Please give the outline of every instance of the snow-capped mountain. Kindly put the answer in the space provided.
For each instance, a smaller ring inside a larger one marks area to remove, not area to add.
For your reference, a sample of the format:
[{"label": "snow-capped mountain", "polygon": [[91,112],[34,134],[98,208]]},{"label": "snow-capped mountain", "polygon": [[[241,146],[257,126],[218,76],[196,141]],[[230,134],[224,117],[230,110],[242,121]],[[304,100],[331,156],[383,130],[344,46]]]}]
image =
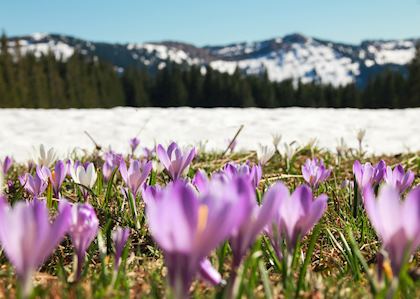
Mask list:
[{"label": "snow-capped mountain", "polygon": [[31,52],[38,56],[51,52],[58,58],[66,60],[77,51],[85,55],[91,55],[110,62],[121,71],[128,67],[145,67],[151,71],[165,67],[168,61],[187,66],[195,65],[202,66],[208,66],[218,71],[232,73],[237,69],[245,74],[256,75],[266,72],[271,81],[281,81],[287,79],[299,80],[304,83],[315,82],[337,86],[355,82],[362,85],[370,75],[381,71],[386,67],[404,70],[406,64],[410,62],[415,54],[415,46],[419,39],[394,40],[387,41],[379,40],[364,41],[359,45],[342,44],[309,37],[299,34],[293,34],[278,38],[249,43],[237,43],[228,45],[197,47],[193,45],[179,42],[155,42],[139,44],[116,44],[100,42],[94,42],[56,34],[43,34],[37,33],[27,36],[9,38],[10,49],[12,53],[18,40],[22,54]]}]

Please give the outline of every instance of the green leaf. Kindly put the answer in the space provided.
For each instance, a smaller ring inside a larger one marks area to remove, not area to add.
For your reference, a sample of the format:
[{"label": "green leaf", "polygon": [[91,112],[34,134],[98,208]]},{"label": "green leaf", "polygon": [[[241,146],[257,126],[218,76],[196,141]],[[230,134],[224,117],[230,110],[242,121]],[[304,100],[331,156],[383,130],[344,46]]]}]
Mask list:
[{"label": "green leaf", "polygon": [[111,196],[112,189],[113,185],[114,178],[118,170],[117,166],[113,171],[109,180],[107,184],[106,194],[105,195],[104,202],[104,206],[108,206],[107,205]]},{"label": "green leaf", "polygon": [[299,295],[299,293],[303,286],[303,284],[306,274],[308,266],[311,260],[315,245],[319,235],[321,226],[319,223],[318,225],[316,225],[312,233],[309,243],[308,249],[306,253],[304,262],[301,268],[299,275],[298,282],[296,290],[296,299]]}]

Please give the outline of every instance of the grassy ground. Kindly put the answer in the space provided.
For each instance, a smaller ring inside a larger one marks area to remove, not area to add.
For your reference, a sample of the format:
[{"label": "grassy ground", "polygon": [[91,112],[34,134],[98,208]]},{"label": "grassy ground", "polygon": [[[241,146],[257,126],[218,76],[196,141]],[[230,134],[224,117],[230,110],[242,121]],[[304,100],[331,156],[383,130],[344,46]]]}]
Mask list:
[{"label": "grassy ground", "polygon": [[[307,146],[298,149],[291,159],[277,153],[263,169],[263,178],[258,190],[262,193],[274,182],[281,180],[291,189],[303,183],[300,167],[308,157],[321,157],[328,166],[333,167],[333,173],[329,180],[318,189],[317,193],[326,193],[329,198],[327,211],[320,223],[302,242],[291,275],[286,278],[282,273],[282,263],[275,259],[267,238],[261,235],[240,268],[237,283],[238,298],[286,298],[295,296],[299,284],[301,289],[298,295],[304,298],[367,298],[372,296],[372,286],[369,279],[376,280],[376,254],[381,246],[362,208],[359,208],[357,220],[353,217],[354,191],[350,188],[341,186],[344,179],[353,180],[352,166],[355,159],[373,162],[383,159],[391,166],[399,163],[418,174],[420,167],[420,152],[394,156],[366,156],[359,150],[343,150],[339,154]],[[136,229],[129,207],[120,192],[121,179],[117,173],[110,185],[103,183],[100,174],[89,200],[97,212],[101,227],[100,235],[89,248],[82,280],[78,283],[72,283],[73,252],[70,240],[66,238],[34,276],[36,296],[50,298],[159,298],[168,297],[168,290],[165,277],[166,273],[161,252],[151,238],[144,217],[144,205],[139,198],[137,202],[142,228]],[[256,155],[253,151],[223,156],[219,153],[200,154],[194,161],[189,173],[191,177],[199,167],[209,172],[220,169],[227,161],[243,162],[248,161],[256,162]],[[123,262],[117,278],[113,278],[113,250],[110,235],[112,228],[117,225],[131,227],[131,235],[123,256]],[[420,255],[418,251],[410,262],[407,276],[403,277],[397,296],[404,298],[420,298]],[[16,287],[14,270],[2,253],[0,259],[0,294],[4,297],[14,298]],[[216,250],[210,258],[225,280],[229,282],[231,254],[229,247],[227,243]],[[212,287],[196,279],[191,290],[193,298],[224,298],[225,286]],[[10,202],[27,197],[16,177],[28,170],[25,165],[15,165],[7,179],[13,180],[13,186],[5,189]],[[83,201],[71,179],[66,179],[62,194],[70,201]],[[95,162],[98,170],[102,166],[101,152],[96,152],[91,155],[78,158]],[[170,178],[163,173],[156,176],[157,182],[164,184]],[[308,251],[313,253],[307,258],[308,266],[304,276],[301,271]],[[416,176],[415,185],[420,183],[420,178]],[[393,281],[389,274],[386,279]]]}]

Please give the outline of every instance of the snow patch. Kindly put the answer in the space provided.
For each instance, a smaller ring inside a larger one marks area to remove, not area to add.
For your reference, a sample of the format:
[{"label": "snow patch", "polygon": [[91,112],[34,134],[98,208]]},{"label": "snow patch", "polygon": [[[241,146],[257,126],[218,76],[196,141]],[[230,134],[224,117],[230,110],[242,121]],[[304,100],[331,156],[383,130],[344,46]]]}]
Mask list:
[{"label": "snow patch", "polygon": [[349,146],[357,147],[356,134],[357,130],[362,128],[367,130],[365,144],[369,153],[388,154],[405,152],[408,148],[413,151],[420,151],[420,144],[417,137],[420,127],[418,120],[420,109],[391,110],[385,109],[372,110],[295,108],[264,109],[252,108],[243,109],[232,108],[199,109],[189,108],[116,108],[112,109],[72,109],[54,110],[32,109],[0,109],[0,125],[3,129],[0,133],[0,156],[11,155],[20,162],[29,159],[33,146],[41,143],[56,148],[63,158],[74,148],[93,150],[93,144],[83,131],[87,130],[99,144],[105,147],[111,146],[114,150],[129,153],[129,140],[144,126],[140,138],[143,146],[153,146],[157,143],[164,143],[174,140],[184,145],[196,145],[201,141],[208,141],[207,150],[225,150],[226,140],[232,138],[241,124],[245,126],[238,139],[238,149],[254,150],[259,143],[271,145],[273,133],[283,135],[282,143],[296,141],[301,144],[306,144],[311,138],[318,138],[319,145],[334,151],[341,136]]}]

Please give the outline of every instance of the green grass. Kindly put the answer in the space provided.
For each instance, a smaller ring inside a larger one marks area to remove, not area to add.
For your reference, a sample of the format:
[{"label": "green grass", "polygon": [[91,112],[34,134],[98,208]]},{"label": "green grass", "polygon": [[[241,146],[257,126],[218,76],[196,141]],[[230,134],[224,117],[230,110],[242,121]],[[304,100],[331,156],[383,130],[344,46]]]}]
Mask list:
[{"label": "green grass", "polygon": [[[385,286],[377,283],[375,255],[380,249],[381,245],[362,207],[357,206],[358,218],[354,219],[354,190],[340,187],[344,179],[353,179],[352,166],[355,159],[373,162],[383,159],[391,166],[399,163],[418,174],[420,166],[420,152],[393,156],[365,156],[359,151],[348,150],[339,156],[335,153],[307,146],[299,149],[289,161],[277,152],[264,169],[263,177],[258,191],[262,193],[274,182],[281,180],[291,189],[303,183],[300,168],[307,157],[321,157],[327,165],[333,167],[333,173],[327,182],[317,190],[315,194],[326,193],[329,199],[327,212],[313,231],[303,239],[290,265],[276,259],[268,239],[264,236],[259,237],[238,270],[233,288],[237,298],[355,298],[384,297],[394,286],[396,278],[386,277]],[[165,275],[166,271],[161,253],[149,234],[144,213],[144,203],[137,197],[136,207],[139,226],[137,226],[130,205],[120,193],[121,180],[118,171],[109,184],[104,183],[101,174],[88,199],[96,210],[101,226],[100,236],[93,242],[88,251],[82,280],[77,283],[72,283],[73,261],[73,252],[70,240],[66,238],[34,276],[36,288],[33,296],[46,298],[161,298],[169,296]],[[221,273],[226,284],[214,288],[197,279],[192,286],[191,292],[192,298],[225,298],[232,281],[230,265],[232,256],[227,243],[215,250],[211,258],[213,264]],[[189,173],[191,177],[199,167],[208,172],[220,169],[227,161],[244,162],[248,160],[256,162],[255,152],[244,152],[223,156],[219,153],[201,154],[195,159]],[[393,295],[398,298],[420,298],[420,281],[419,277],[420,255],[418,251],[410,261],[407,271]],[[110,233],[116,225],[131,227],[131,233],[128,245],[124,251],[122,265],[117,276],[113,278],[113,249]],[[16,295],[16,283],[13,268],[2,253],[0,259],[0,295],[12,298]],[[7,179],[14,182],[13,187],[5,190],[10,202],[21,200],[28,196],[20,186],[16,176],[27,171],[24,165],[15,165]],[[67,178],[61,194],[71,202],[82,201],[78,187]],[[102,167],[101,153],[96,152],[91,155],[78,158],[95,162],[97,169]],[[158,174],[151,180],[164,185],[170,179],[164,174]],[[56,205],[50,196],[45,198],[51,201],[52,211]],[[418,175],[414,184],[419,184]]]}]

